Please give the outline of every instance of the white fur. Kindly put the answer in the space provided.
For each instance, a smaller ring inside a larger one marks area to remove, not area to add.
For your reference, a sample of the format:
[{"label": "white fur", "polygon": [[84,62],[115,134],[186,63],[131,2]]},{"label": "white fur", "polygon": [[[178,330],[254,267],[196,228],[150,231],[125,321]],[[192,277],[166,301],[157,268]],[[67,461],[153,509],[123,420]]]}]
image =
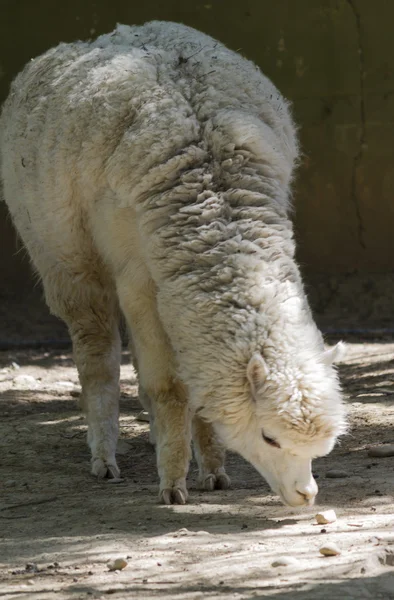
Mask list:
[{"label": "white fur", "polygon": [[[297,141],[287,102],[256,66],[206,35],[174,23],[150,22],[141,27],[122,26],[90,43],[63,44],[32,61],[16,79],[3,110],[0,127],[2,174],[5,198],[17,228],[42,279],[49,307],[68,323],[83,389],[94,473],[118,475],[115,454],[118,420],[119,336],[117,326],[117,302],[125,314],[132,336],[142,396],[154,419],[162,501],[186,502],[186,477],[189,459],[190,415],[194,413],[193,434],[202,485],[208,489],[229,485],[223,466],[224,454],[219,439],[251,461],[285,502],[294,506],[313,502],[317,489],[311,473],[311,458],[329,452],[344,429],[344,411],[337,376],[331,364],[337,351],[325,353],[322,338],[312,319],[294,256],[293,230],[288,216],[291,175],[297,155]],[[272,447],[262,438],[262,431],[282,447]]]}]

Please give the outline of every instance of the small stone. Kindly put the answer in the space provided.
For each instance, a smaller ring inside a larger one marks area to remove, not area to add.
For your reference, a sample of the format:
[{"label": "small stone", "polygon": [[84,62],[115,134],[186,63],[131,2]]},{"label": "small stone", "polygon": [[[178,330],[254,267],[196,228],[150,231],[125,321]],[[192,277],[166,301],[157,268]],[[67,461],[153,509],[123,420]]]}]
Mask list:
[{"label": "small stone", "polygon": [[122,558],[118,558],[109,562],[107,565],[109,570],[112,571],[116,571],[124,569],[127,565],[127,561]]},{"label": "small stone", "polygon": [[119,484],[125,482],[125,480],[126,479],[118,477],[120,478],[116,478],[106,479],[106,483],[109,484]]},{"label": "small stone", "polygon": [[380,457],[378,458],[389,457],[394,456],[394,444],[385,444],[387,445],[373,447],[368,450],[368,456],[371,457]]},{"label": "small stone", "polygon": [[136,419],[137,421],[150,422],[149,413],[146,411],[141,411],[136,417]]},{"label": "small stone", "polygon": [[346,471],[340,470],[331,470],[326,473],[326,478],[344,478],[348,477],[348,473]]},{"label": "small stone", "polygon": [[30,429],[26,427],[17,427],[15,428],[18,433],[30,433]]},{"label": "small stone", "polygon": [[33,376],[27,375],[17,375],[13,380],[14,385],[15,385],[22,388],[35,388],[37,385],[37,381]]},{"label": "small stone", "polygon": [[174,537],[183,536],[189,535],[189,534],[193,532],[191,532],[186,528],[182,528],[175,532]]},{"label": "small stone", "polygon": [[322,512],[315,515],[316,520],[318,524],[327,524],[335,522],[337,519],[336,514],[334,510],[329,510]]},{"label": "small stone", "polygon": [[281,556],[274,560],[271,564],[272,567],[279,567],[284,566],[284,567],[297,565],[299,563],[298,559],[295,558],[290,556]]},{"label": "small stone", "polygon": [[18,370],[20,369],[20,365],[18,363],[14,362],[11,363],[11,368],[14,370]]},{"label": "small stone", "polygon": [[392,548],[388,548],[388,547],[383,549],[383,551],[379,553],[379,560],[380,564],[392,567],[394,566],[394,549]]},{"label": "small stone", "polygon": [[322,546],[319,550],[320,553],[324,556],[336,556],[341,554],[341,552],[336,544],[332,543],[327,543]]},{"label": "small stone", "polygon": [[55,386],[67,389],[74,389],[75,385],[73,382],[69,381],[56,381],[54,384]]}]

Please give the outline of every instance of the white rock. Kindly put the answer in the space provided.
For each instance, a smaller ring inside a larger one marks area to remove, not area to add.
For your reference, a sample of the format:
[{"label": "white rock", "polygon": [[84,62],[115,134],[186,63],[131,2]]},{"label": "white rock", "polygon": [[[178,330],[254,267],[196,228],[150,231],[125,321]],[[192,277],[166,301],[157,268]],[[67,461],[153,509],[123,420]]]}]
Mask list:
[{"label": "white rock", "polygon": [[58,381],[54,383],[55,386],[64,388],[69,389],[73,389],[75,388],[75,384],[73,382],[69,381]]},{"label": "white rock", "polygon": [[18,363],[14,362],[11,363],[11,368],[14,370],[18,370],[20,369],[20,365]]},{"label": "white rock", "polygon": [[327,510],[316,514],[315,517],[318,524],[327,524],[335,522],[337,519],[336,514],[334,510]]},{"label": "white rock", "polygon": [[127,565],[128,564],[126,560],[122,558],[118,558],[109,562],[107,565],[109,570],[111,571],[115,571],[124,569]]},{"label": "white rock", "polygon": [[337,545],[334,543],[325,543],[319,550],[320,553],[325,556],[336,556],[340,554],[341,554],[341,552]]},{"label": "white rock", "polygon": [[271,565],[272,567],[289,566],[294,566],[298,564],[300,562],[295,557],[287,556],[281,556],[274,560]]}]

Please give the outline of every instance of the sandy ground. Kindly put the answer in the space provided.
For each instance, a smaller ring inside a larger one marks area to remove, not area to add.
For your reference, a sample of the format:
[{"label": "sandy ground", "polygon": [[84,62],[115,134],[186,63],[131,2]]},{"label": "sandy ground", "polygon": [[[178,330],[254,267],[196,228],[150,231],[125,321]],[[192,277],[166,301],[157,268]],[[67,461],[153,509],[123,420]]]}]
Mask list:
[{"label": "sandy ground", "polygon": [[[70,354],[61,350],[0,352],[0,394],[1,408],[0,437],[0,600],[127,599],[197,600],[201,598],[232,599],[270,598],[299,600],[340,599],[394,599],[394,458],[368,458],[368,446],[394,442],[394,340],[366,343],[357,340],[349,346],[348,355],[340,370],[348,400],[352,431],[330,455],[313,463],[320,489],[318,506],[298,512],[282,506],[259,475],[247,463],[232,454],[228,458],[228,471],[233,483],[231,490],[202,493],[196,489],[196,467],[193,462],[190,474],[190,503],[185,506],[162,506],[157,503],[157,479],[154,453],[148,441],[148,425],[135,419],[140,411],[133,369],[128,365],[126,352],[122,369],[121,432],[118,461],[126,481],[116,485],[97,481],[89,475],[89,455],[85,440],[86,425],[77,407],[78,379]],[[332,508],[339,518],[332,525],[318,526],[313,518],[318,510]],[[328,558],[319,555],[320,546],[333,541],[341,548],[341,555]],[[109,572],[107,562],[115,558],[124,558],[128,564],[122,571]],[[297,560],[292,566],[273,567],[272,562],[283,555]],[[347,476],[335,480],[325,476],[331,469],[345,470]]]}]

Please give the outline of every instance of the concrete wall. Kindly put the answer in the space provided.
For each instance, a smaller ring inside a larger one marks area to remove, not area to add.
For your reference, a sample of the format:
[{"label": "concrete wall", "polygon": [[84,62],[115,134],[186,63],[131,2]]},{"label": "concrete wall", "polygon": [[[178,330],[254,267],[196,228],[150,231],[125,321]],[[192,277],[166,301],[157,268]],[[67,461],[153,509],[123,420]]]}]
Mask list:
[{"label": "concrete wall", "polygon": [[[128,0],[68,0],[64,2],[49,0],[0,0],[0,101],[6,96],[10,80],[29,59],[61,41],[84,39],[112,29],[116,22],[139,23],[155,18],[180,21],[205,31],[255,61],[293,103],[295,116],[301,128],[303,155],[295,188],[296,224],[301,264],[312,282],[314,273],[344,274],[356,271],[363,273],[385,273],[394,269],[394,206],[393,197],[394,175],[393,147],[394,135],[394,2],[387,0],[148,0],[139,3]],[[15,239],[4,205],[0,205],[0,268],[4,290],[20,290],[31,286],[28,267],[21,255],[15,256]]]}]

